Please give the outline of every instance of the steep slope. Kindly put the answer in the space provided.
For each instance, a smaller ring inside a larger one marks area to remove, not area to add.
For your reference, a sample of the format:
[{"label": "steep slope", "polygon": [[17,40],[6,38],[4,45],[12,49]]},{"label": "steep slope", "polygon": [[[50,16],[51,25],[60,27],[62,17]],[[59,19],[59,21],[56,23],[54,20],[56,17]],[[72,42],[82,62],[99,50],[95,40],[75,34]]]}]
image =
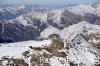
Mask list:
[{"label": "steep slope", "polygon": [[[42,38],[48,38],[49,35],[53,34],[54,38],[51,38],[51,40],[33,41],[28,41],[15,43],[5,44],[1,44],[0,49],[0,64],[3,65],[7,65],[30,66],[99,66],[100,64],[100,30],[100,26],[91,24],[85,21],[84,21],[77,24],[67,27],[62,30],[60,30],[56,28],[50,26],[49,28],[45,29],[41,35]],[[60,37],[59,38],[54,34],[59,34]],[[50,32],[49,34],[47,33]],[[79,27],[80,25],[80,29]],[[16,53],[17,51],[17,55]]]},{"label": "steep slope", "polygon": [[[41,32],[45,29],[50,27],[48,26],[54,27],[61,30],[71,25],[76,24],[82,21],[86,21],[90,23],[99,25],[100,23],[100,18],[99,14],[100,10],[100,6],[99,4],[96,4],[92,5],[79,5],[71,7],[69,7],[58,9],[54,8],[50,8],[35,6],[24,6],[18,5],[14,6],[10,6],[2,8],[0,8],[1,9],[0,12],[0,40],[4,42],[2,43],[7,42],[9,43],[12,42],[17,42],[21,41],[34,40],[38,37],[40,37]],[[85,10],[82,10],[83,9]],[[1,43],[3,42],[0,42]]]},{"label": "steep slope", "polygon": [[[69,49],[68,46],[70,45],[69,55],[70,53],[71,55],[67,57],[71,59],[69,60],[74,62],[75,61],[79,62],[79,57],[80,57],[82,61],[82,57],[84,57],[84,61],[81,62],[88,63],[84,66],[90,66],[94,65],[94,62],[99,62],[99,61],[92,59],[95,58],[100,59],[100,47],[99,49],[100,41],[100,26],[95,25],[91,24],[87,23],[89,22],[84,21],[82,22],[81,22],[77,24],[67,27],[62,30],[61,30],[57,33],[56,33],[55,28],[53,28],[51,29],[53,33],[49,35],[55,34],[57,34],[61,36],[61,38],[62,38],[64,39],[66,48]],[[44,34],[48,37],[49,36],[48,33],[49,29],[45,29],[47,30],[43,30],[45,31],[40,34],[42,35]]]},{"label": "steep slope", "polygon": [[[75,37],[77,34],[84,33],[86,31],[89,35],[90,33],[97,33],[100,34],[99,32],[100,32],[99,28],[100,28],[100,26],[97,25],[94,25],[87,22],[85,21],[79,22],[78,24],[74,24],[74,25],[64,28],[63,30],[59,30],[59,29],[57,29],[54,27],[51,28],[50,27],[45,29],[44,31],[42,31],[41,35],[42,37],[46,37],[47,38],[48,36],[52,34],[59,34],[61,36],[61,38],[66,39],[69,38],[71,40],[73,37]],[[50,30],[50,32],[49,31]],[[49,34],[49,33],[51,33]],[[72,36],[72,37],[71,37]]]}]

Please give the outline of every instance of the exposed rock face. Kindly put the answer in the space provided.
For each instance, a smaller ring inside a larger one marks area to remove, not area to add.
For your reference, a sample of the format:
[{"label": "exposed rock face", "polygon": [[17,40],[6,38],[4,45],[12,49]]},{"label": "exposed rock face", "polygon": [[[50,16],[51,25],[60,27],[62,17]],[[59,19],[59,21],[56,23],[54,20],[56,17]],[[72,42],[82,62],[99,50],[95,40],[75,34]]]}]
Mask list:
[{"label": "exposed rock face", "polygon": [[87,13],[83,16],[83,20],[84,20],[90,23],[95,24],[96,20],[98,20],[100,17],[99,17],[96,15],[91,13]]},{"label": "exposed rock face", "polygon": [[[98,5],[91,5],[94,10],[95,7],[95,11],[92,11],[96,13],[88,12],[90,13],[87,13],[83,14],[85,15],[77,14],[72,12],[66,8],[62,9],[50,9],[52,8],[44,9],[46,8],[40,9],[37,5],[36,7],[30,6],[23,6],[25,7],[19,6],[10,6],[7,8],[8,7],[2,8],[1,7],[2,11],[0,11],[0,16],[1,14],[0,19],[0,39],[5,41],[6,40],[11,40],[12,42],[19,41],[33,40],[34,39],[37,37],[40,37],[40,33],[49,26],[52,26],[56,28],[61,30],[64,29],[64,28],[77,23],[82,21],[86,21],[90,23],[100,25],[100,15],[99,17],[97,13],[100,11],[96,10],[98,7],[99,9]],[[80,9],[82,7],[81,5]],[[90,6],[85,6],[88,7]]]},{"label": "exposed rock face", "polygon": [[18,23],[0,23],[1,27],[0,25],[0,39],[7,40],[8,39],[14,41],[12,42],[21,41],[32,40],[33,39],[34,41],[35,38],[40,36],[41,31],[45,28],[46,28],[46,25],[45,24],[39,25],[40,24],[37,22],[35,22],[39,24],[36,25],[38,26],[37,29],[31,26],[23,26],[22,24]]},{"label": "exposed rock face", "polygon": [[[20,59],[15,58],[17,59],[13,58],[15,57],[10,58],[9,56],[3,56],[0,61],[1,62],[0,64],[3,65],[6,60],[5,66],[6,65],[13,65],[30,66],[28,65],[37,66],[35,65],[40,66],[53,66],[58,65],[55,63],[59,63],[59,65],[57,66],[62,66],[60,65],[64,66],[68,65],[69,66],[79,66],[77,65],[84,66],[90,66],[88,65],[92,66],[90,65],[96,66],[94,65],[99,66],[99,58],[98,54],[99,54],[97,51],[97,47],[93,48],[95,47],[90,44],[91,43],[85,42],[87,43],[83,42],[81,43],[83,44],[77,45],[78,44],[73,44],[73,42],[70,42],[70,44],[67,42],[65,42],[66,46],[64,48],[64,43],[62,39],[60,38],[58,38],[54,39],[56,38],[52,39],[52,44],[51,42],[50,46],[46,46],[46,45],[42,47],[38,47],[30,46],[31,45],[27,46],[28,48],[29,46],[29,49],[21,53],[22,54],[22,58]],[[8,46],[9,48],[13,46],[11,45]],[[26,46],[20,46],[22,47],[26,47]],[[81,41],[83,39],[82,37]],[[2,44],[1,48],[3,46]],[[69,47],[69,49],[66,48]],[[91,57],[92,55],[92,59]],[[16,46],[17,48],[17,45]]]},{"label": "exposed rock face", "polygon": [[97,19],[95,24],[100,25],[100,19]]},{"label": "exposed rock face", "polygon": [[61,20],[61,24],[65,25],[65,27],[71,25],[75,24],[82,21],[86,21],[90,23],[95,24],[95,23],[99,25],[98,22],[100,18],[100,17],[92,13],[87,13],[83,15],[85,16],[83,16],[79,14],[78,15],[74,13],[69,12],[71,11],[66,10],[62,13]]},{"label": "exposed rock face", "polygon": [[66,10],[62,13],[61,20],[61,25],[62,23],[65,27],[71,25],[75,24],[81,21],[82,20],[82,16],[80,15],[74,15],[76,14],[69,12],[71,11]]},{"label": "exposed rock face", "polygon": [[[100,63],[100,30],[99,32],[100,26],[91,24],[87,22],[80,22],[80,23],[73,25],[69,27],[68,27],[61,32],[59,32],[59,35],[52,33],[54,34],[47,35],[52,37],[50,38],[52,39],[48,39],[39,41],[31,40],[33,41],[18,42],[6,44],[1,44],[0,47],[0,64],[3,65],[10,64],[14,64],[24,66],[98,66]],[[47,34],[50,29],[49,30],[44,34]],[[76,26],[81,26],[80,28]],[[52,28],[52,30],[56,30],[54,29]]]}]

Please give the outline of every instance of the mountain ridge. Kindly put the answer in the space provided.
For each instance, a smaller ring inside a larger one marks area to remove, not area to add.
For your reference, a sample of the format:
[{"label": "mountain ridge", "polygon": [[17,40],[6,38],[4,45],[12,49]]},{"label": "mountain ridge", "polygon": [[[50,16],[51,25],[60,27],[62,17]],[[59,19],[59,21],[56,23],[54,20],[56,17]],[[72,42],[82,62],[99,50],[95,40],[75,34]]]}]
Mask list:
[{"label": "mountain ridge", "polygon": [[[99,25],[100,23],[100,15],[99,17],[100,6],[99,4],[91,5],[81,5],[83,4],[80,5],[71,7],[61,8],[63,9],[45,8],[37,7],[33,6],[29,7],[21,6],[22,5],[18,6],[12,6],[11,8],[11,6],[4,8],[0,8],[0,16],[1,14],[0,21],[0,39],[5,40],[3,41],[10,40],[13,42],[16,42],[29,40],[33,40],[37,38],[38,37],[40,37],[41,32],[49,26],[52,26],[56,28],[61,30],[71,25],[76,24],[82,21],[86,21],[90,23]],[[75,12],[78,8],[78,12],[79,13]],[[82,10],[83,8],[84,10],[84,11]],[[34,37],[31,37],[32,36]]]},{"label": "mountain ridge", "polygon": [[[46,66],[44,65],[51,66],[56,66],[54,65],[61,66],[73,66],[77,65],[88,66],[98,66],[100,64],[99,60],[100,61],[100,43],[100,26],[91,24],[85,21],[84,21],[65,28],[59,32],[58,32],[60,37],[57,37],[54,35],[54,38],[48,38],[49,35],[47,35],[47,37],[41,37],[43,38],[47,38],[43,40],[39,40],[35,41],[36,40],[21,42],[5,44],[1,44],[0,48],[0,52],[2,52],[2,54],[0,56],[1,65],[13,64],[17,65],[32,66]],[[47,32],[44,33],[44,36],[46,35],[48,31],[55,29],[53,26],[52,29],[46,29]],[[55,34],[58,33],[54,30],[56,32],[51,33],[50,35],[55,33]],[[41,62],[41,57],[42,59],[43,62]],[[16,51],[17,49],[17,53],[16,55]],[[8,48],[9,50],[6,49]],[[20,62],[15,62],[18,61]],[[80,25],[80,29],[79,27]]]}]

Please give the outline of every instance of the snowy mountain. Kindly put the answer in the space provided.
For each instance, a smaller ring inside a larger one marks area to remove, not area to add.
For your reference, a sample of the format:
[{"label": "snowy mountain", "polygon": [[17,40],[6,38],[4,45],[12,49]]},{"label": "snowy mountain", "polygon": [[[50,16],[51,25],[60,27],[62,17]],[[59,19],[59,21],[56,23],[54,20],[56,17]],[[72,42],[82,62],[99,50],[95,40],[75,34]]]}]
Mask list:
[{"label": "snowy mountain", "polygon": [[87,13],[92,13],[97,15],[100,16],[100,4],[87,5],[80,4],[79,6],[73,7],[68,7],[68,10],[72,12],[72,13],[84,15]]},{"label": "snowy mountain", "polygon": [[37,5],[32,6],[28,6],[16,5],[10,6],[0,7],[0,66],[100,66],[100,4],[86,5],[85,5],[79,4],[81,5],[73,6],[69,6],[64,8],[56,9],[58,8],[41,7]]},{"label": "snowy mountain", "polygon": [[33,40],[40,36],[41,32],[45,29],[50,27],[48,26],[54,27],[61,30],[71,25],[78,23],[82,21],[86,21],[90,23],[100,25],[100,13],[99,15],[100,9],[100,4],[86,5],[82,5],[81,3],[81,5],[69,7],[59,9],[46,7],[34,6],[27,6],[17,5],[5,7],[1,7],[0,10],[0,40],[3,40],[5,42],[10,41],[7,43],[12,42],[16,42],[29,40]]},{"label": "snowy mountain", "polygon": [[[0,64],[5,66],[8,65],[28,66],[99,66],[100,64],[100,26],[91,24],[85,21],[81,21],[83,22],[80,22],[71,26],[67,27],[62,30],[58,29],[54,27],[50,26],[44,30],[41,34],[41,38],[46,38],[42,40],[32,41],[34,40],[30,41],[19,42],[15,43],[3,44],[0,45]],[[53,38],[48,38],[49,35],[53,36]],[[56,35],[51,35],[53,34],[58,34]],[[58,35],[59,37],[56,36]],[[80,25],[80,29],[79,27]]]},{"label": "snowy mountain", "polygon": [[[62,30],[60,30],[54,27],[49,26],[49,27],[42,31],[41,36],[42,38],[46,38],[50,35],[52,34],[56,34],[60,35],[61,38],[65,39],[70,38],[71,39],[77,35],[86,31],[89,35],[91,32],[94,33],[99,33],[100,32],[99,28],[100,26],[91,24],[85,21],[81,21],[83,22],[79,22],[78,24],[75,24],[71,26],[67,27]],[[94,29],[95,29],[95,30],[94,31]],[[71,36],[72,36],[72,37],[71,38]]]}]

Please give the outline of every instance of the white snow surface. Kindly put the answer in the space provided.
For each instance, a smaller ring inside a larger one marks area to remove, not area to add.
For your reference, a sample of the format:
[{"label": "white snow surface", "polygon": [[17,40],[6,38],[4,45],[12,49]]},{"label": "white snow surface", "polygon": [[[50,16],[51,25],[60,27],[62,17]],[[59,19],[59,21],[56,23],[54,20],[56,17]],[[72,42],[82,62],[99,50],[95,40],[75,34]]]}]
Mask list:
[{"label": "white snow surface", "polygon": [[100,4],[94,5],[97,7],[92,7],[92,5],[85,5],[81,4],[79,5],[75,7],[76,6],[72,7],[68,7],[67,9],[71,12],[76,14],[80,14],[83,15],[87,13],[92,13],[97,15],[100,16]]},{"label": "white snow surface", "polygon": [[46,38],[48,38],[49,35],[54,34],[59,34],[61,31],[58,29],[51,26],[47,27],[43,32],[42,30],[41,37]]},{"label": "white snow surface", "polygon": [[25,50],[26,51],[30,49],[29,46],[38,47],[49,46],[51,44],[51,40],[46,40],[42,41],[29,41],[19,42],[6,44],[1,44],[0,49],[0,58],[4,56],[12,57],[17,58],[22,58],[22,54]]},{"label": "white snow surface", "polygon": [[[66,9],[75,14],[79,14],[83,16],[87,13],[91,13],[96,15],[99,16],[100,16],[100,4],[95,4],[94,6],[92,5],[85,5],[81,4],[76,6],[70,7],[69,7],[58,9],[49,9],[45,12],[40,12],[34,11],[34,9],[30,12],[26,14],[20,16],[14,19],[18,20],[17,21],[25,26],[27,26],[31,25],[33,21],[31,21],[31,19],[36,18],[40,20],[40,22],[43,22],[49,24],[47,23],[48,21],[46,20],[50,19],[53,20],[53,23],[56,23],[58,26],[62,24],[60,24],[61,22],[61,18],[64,11]],[[12,7],[9,7],[7,8],[9,12],[10,11],[12,10],[12,12],[15,11],[16,13],[16,10],[22,9],[26,8],[23,6],[16,6]],[[1,9],[0,9],[1,12],[3,10]],[[29,21],[30,23],[31,24],[28,23]]]},{"label": "white snow surface", "polygon": [[64,11],[64,9],[53,9],[49,11],[48,10],[48,14],[52,14],[51,15],[49,18],[49,19],[53,19],[53,22],[58,24],[59,26],[60,24],[60,22],[61,16]]},{"label": "white snow surface", "polygon": [[[33,53],[37,55],[38,54],[43,54],[43,52],[47,52],[46,53],[48,52],[45,50],[39,51],[35,51],[30,49],[29,46],[35,47],[39,47],[50,46],[51,42],[52,44],[51,40],[45,40],[43,41],[28,41],[13,43],[5,44],[1,44],[0,49],[0,58],[3,58],[1,57],[6,56],[10,58],[11,57],[21,59],[19,58],[23,58],[22,53],[26,51],[30,50],[30,54],[34,54]],[[78,34],[82,33],[85,28],[88,32],[89,33],[99,33],[100,35],[100,26],[95,25],[91,24],[87,23],[89,22],[83,21],[77,24],[75,24],[71,26],[67,27],[62,30],[60,30],[51,26],[50,26],[41,33],[41,37],[46,38],[50,35],[53,34],[58,34],[65,40],[69,40],[67,41],[71,42],[71,40],[75,38]],[[73,44],[73,48],[71,48],[68,50],[64,48],[58,51],[63,52],[64,52],[69,56],[65,56],[69,59],[70,62],[77,63],[84,62],[82,63],[87,64],[84,66],[90,66],[94,65],[95,62],[99,62],[96,60],[95,61],[95,57],[97,59],[96,55],[95,55],[91,52],[95,52],[98,53],[98,51],[94,48],[93,48],[91,44],[87,43],[85,40],[83,41],[82,41],[80,45],[76,44],[75,47]],[[53,66],[70,66],[68,62],[66,62],[66,58],[63,58],[54,56],[50,58],[50,65]],[[30,66],[31,66],[30,60],[31,56],[30,57],[26,59],[24,57],[24,59],[29,65]],[[62,62],[65,61],[65,63],[64,64],[60,63]],[[83,38],[81,38],[82,40],[83,40]],[[77,42],[77,41],[78,40],[74,41]],[[69,54],[67,53],[68,51],[69,53]],[[79,27],[80,25],[80,29]]]},{"label": "white snow surface", "polygon": [[85,29],[88,31],[88,35],[90,33],[99,33],[100,35],[100,26],[91,24],[85,21],[81,21],[83,22],[79,22],[78,24],[75,24],[71,26],[67,27],[62,30],[60,30],[54,27],[50,26],[43,31],[42,30],[41,37],[47,38],[47,37],[52,34],[56,34],[60,35],[60,37],[64,39],[68,39],[68,37],[70,41],[79,34],[83,32],[84,28]]}]

